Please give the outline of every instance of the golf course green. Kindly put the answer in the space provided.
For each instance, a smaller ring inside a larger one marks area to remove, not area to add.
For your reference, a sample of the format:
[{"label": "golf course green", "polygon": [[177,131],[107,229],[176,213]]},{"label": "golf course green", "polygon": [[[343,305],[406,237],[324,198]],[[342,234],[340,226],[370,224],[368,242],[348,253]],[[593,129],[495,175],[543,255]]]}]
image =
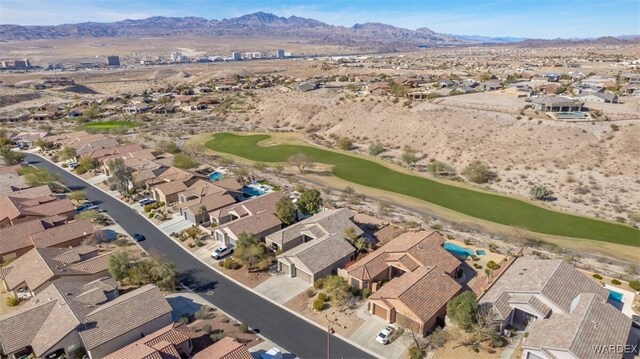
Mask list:
[{"label": "golf course green", "polygon": [[132,121],[101,121],[99,122],[94,122],[88,123],[84,125],[85,129],[92,130],[108,130],[119,127],[123,127],[132,128],[140,125],[139,123]]},{"label": "golf course green", "polygon": [[290,155],[302,153],[310,157],[314,162],[333,165],[333,175],[341,179],[357,184],[413,197],[473,217],[505,225],[522,228],[544,234],[588,239],[637,247],[640,247],[640,231],[629,226],[550,210],[535,205],[518,199],[443,183],[419,176],[399,172],[371,160],[310,146],[300,145],[277,145],[264,147],[257,144],[261,141],[269,139],[269,135],[251,135],[243,136],[231,133],[216,133],[206,142],[206,146],[214,151],[239,156],[253,161],[264,162],[286,162]]}]

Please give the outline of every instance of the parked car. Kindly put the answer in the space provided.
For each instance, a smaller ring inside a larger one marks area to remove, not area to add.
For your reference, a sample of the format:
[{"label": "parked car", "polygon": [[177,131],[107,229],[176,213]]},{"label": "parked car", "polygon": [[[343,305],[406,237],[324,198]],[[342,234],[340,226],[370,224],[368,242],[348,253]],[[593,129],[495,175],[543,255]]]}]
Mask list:
[{"label": "parked car", "polygon": [[212,258],[213,258],[217,260],[222,258],[229,254],[233,253],[233,248],[230,247],[226,245],[224,245],[215,249],[211,254]]},{"label": "parked car", "polygon": [[282,359],[283,355],[280,349],[276,347],[274,347],[263,353],[260,357],[260,359]]},{"label": "parked car", "polygon": [[638,315],[632,315],[632,326],[640,329],[640,316]]},{"label": "parked car", "polygon": [[145,240],[146,239],[143,235],[138,233],[134,233],[132,236],[133,240],[137,242],[140,242]]},{"label": "parked car", "polygon": [[68,165],[69,168],[74,169],[78,167],[78,163],[76,162],[70,162]]},{"label": "parked car", "polygon": [[30,164],[30,162],[28,160],[24,159],[19,163],[23,166],[29,166]]},{"label": "parked car", "polygon": [[156,200],[152,198],[145,198],[143,199],[138,201],[138,203],[142,206],[143,206],[157,202],[156,201]]},{"label": "parked car", "polygon": [[376,336],[376,341],[384,345],[388,344],[391,336],[394,331],[394,328],[390,326],[387,326],[379,332]]},{"label": "parked car", "polygon": [[76,211],[78,212],[82,212],[88,210],[99,210],[99,207],[96,205],[90,202],[86,202],[82,204],[81,204],[76,207]]}]

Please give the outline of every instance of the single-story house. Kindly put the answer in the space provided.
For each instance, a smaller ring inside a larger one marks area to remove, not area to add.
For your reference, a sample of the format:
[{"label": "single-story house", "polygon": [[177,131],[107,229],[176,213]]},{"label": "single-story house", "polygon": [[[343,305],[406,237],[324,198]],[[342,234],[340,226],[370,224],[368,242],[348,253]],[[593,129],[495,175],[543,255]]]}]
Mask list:
[{"label": "single-story house", "polygon": [[526,84],[516,83],[512,83],[514,84],[510,84],[502,91],[507,94],[513,95],[519,98],[526,98],[530,97],[534,94],[534,90],[533,89],[530,85]]},{"label": "single-story house", "polygon": [[278,264],[278,269],[291,277],[298,277],[311,284],[320,278],[337,273],[337,269],[341,268],[354,259],[355,249],[344,237],[343,233],[337,233],[333,234],[326,234],[316,239],[311,239],[277,256]]},{"label": "single-story house", "polygon": [[152,192],[155,199],[160,202],[164,202],[167,204],[172,204],[178,202],[178,197],[180,193],[187,190],[190,186],[199,181],[199,178],[188,172],[173,167],[168,169],[152,181],[154,184],[151,189]]},{"label": "single-story house", "polygon": [[59,199],[52,195],[47,195],[32,198],[16,197],[17,192],[13,192],[4,197],[0,198],[0,225],[14,225],[21,222],[39,218],[55,216],[63,217],[69,220],[73,219],[77,213],[74,205],[67,199]]},{"label": "single-story house", "polygon": [[199,224],[211,221],[208,213],[236,203],[242,199],[242,186],[235,178],[228,178],[214,183],[204,180],[197,181],[186,190],[178,194],[178,199],[180,211],[184,218],[194,224]]},{"label": "single-story house", "polygon": [[490,80],[492,81],[486,81],[481,83],[480,86],[484,91],[492,91],[502,89],[503,85],[499,82],[501,81],[494,80]]},{"label": "single-story house", "polygon": [[311,91],[317,89],[317,85],[314,83],[306,82],[303,82],[296,84],[294,87],[295,90],[300,91],[306,92],[307,91]]},{"label": "single-story house", "polygon": [[75,280],[90,281],[108,276],[108,258],[114,252],[110,251],[101,253],[99,249],[92,246],[82,245],[74,248],[34,248],[0,271],[0,278],[6,290],[12,292],[16,298],[25,299],[36,295],[54,280]]},{"label": "single-story house", "polygon": [[449,79],[441,79],[435,82],[440,88],[448,88],[452,87],[456,85],[456,82]]},{"label": "single-story house", "polygon": [[254,235],[258,239],[263,239],[268,235],[282,229],[282,221],[275,215],[276,209],[276,204],[283,195],[280,191],[266,194],[210,212],[209,216],[212,222],[218,224],[214,231],[214,235],[216,239],[224,243],[234,245],[240,233],[245,233]]},{"label": "single-story house", "polygon": [[405,232],[352,265],[338,272],[350,285],[359,289],[369,288],[373,293],[369,298],[368,309],[370,313],[378,316],[392,323],[397,323],[419,334],[424,336],[437,324],[443,323],[447,302],[460,292],[463,287],[454,279],[462,262],[443,248],[445,240],[438,232]]},{"label": "single-story house", "polygon": [[[634,336],[631,331],[631,319],[609,303],[610,292],[563,260],[544,260],[530,256],[516,259],[479,299],[479,312],[498,323],[501,331],[510,326],[520,329],[526,329],[529,334],[523,345],[522,359],[587,358],[593,357],[594,347],[602,345],[623,347],[628,344],[636,344]],[[623,352],[610,352],[597,357],[608,358],[623,358]]]},{"label": "single-story house", "polygon": [[152,333],[142,337],[142,338],[104,357],[103,359],[177,359],[189,356],[193,348],[191,340],[191,331],[184,323],[172,323]]},{"label": "single-story house", "polygon": [[544,97],[534,98],[532,101],[533,109],[544,112],[568,112],[581,111],[585,103],[579,99],[562,96],[542,96]]},{"label": "single-story house", "polygon": [[577,95],[577,99],[578,98],[587,102],[613,103],[618,103],[618,96],[614,94],[608,93],[584,93]]},{"label": "single-story house", "polygon": [[267,245],[275,250],[287,251],[302,244],[312,240],[316,240],[327,235],[337,234],[344,235],[346,230],[352,230],[357,237],[361,236],[363,232],[358,226],[353,223],[355,213],[346,208],[338,208],[324,211],[289,226],[279,231],[266,236],[265,240]]}]

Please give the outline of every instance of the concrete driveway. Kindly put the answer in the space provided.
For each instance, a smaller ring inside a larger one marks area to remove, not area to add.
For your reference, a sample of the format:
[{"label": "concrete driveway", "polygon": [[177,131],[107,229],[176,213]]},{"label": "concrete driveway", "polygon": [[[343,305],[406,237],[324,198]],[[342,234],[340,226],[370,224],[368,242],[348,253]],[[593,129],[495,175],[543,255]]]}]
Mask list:
[{"label": "concrete driveway", "polygon": [[311,287],[310,283],[298,278],[294,278],[284,275],[274,275],[274,276],[255,287],[254,290],[262,295],[271,299],[278,303],[283,304],[287,302],[307,289]]},{"label": "concrete driveway", "polygon": [[375,338],[379,331],[389,324],[381,318],[366,313],[366,305],[358,311],[358,315],[366,321],[348,338],[359,344],[376,353],[381,357],[389,359],[393,359],[401,357],[406,350],[412,345],[412,338],[406,334],[398,336],[398,332],[394,332],[392,341],[385,346],[376,341]]},{"label": "concrete driveway", "polygon": [[193,224],[185,219],[178,213],[174,213],[171,219],[165,221],[158,225],[161,230],[167,234],[170,234],[175,232],[179,232],[192,226]]}]

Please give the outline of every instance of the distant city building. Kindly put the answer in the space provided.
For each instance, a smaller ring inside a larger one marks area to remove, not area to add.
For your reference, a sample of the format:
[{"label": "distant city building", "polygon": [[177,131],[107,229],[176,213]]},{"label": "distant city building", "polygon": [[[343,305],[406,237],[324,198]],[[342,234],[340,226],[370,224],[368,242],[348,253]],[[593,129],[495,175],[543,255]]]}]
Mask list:
[{"label": "distant city building", "polygon": [[278,49],[277,52],[277,58],[285,58],[285,50],[283,49]]},{"label": "distant city building", "polygon": [[180,62],[184,61],[185,57],[184,56],[181,52],[174,52],[172,53],[171,54],[171,61],[174,62]]},{"label": "distant city building", "polygon": [[112,55],[114,56],[107,56],[108,66],[120,66],[120,61],[119,56]]},{"label": "distant city building", "polygon": [[232,59],[237,61],[242,60],[242,56],[240,52],[233,52],[232,55]]}]

